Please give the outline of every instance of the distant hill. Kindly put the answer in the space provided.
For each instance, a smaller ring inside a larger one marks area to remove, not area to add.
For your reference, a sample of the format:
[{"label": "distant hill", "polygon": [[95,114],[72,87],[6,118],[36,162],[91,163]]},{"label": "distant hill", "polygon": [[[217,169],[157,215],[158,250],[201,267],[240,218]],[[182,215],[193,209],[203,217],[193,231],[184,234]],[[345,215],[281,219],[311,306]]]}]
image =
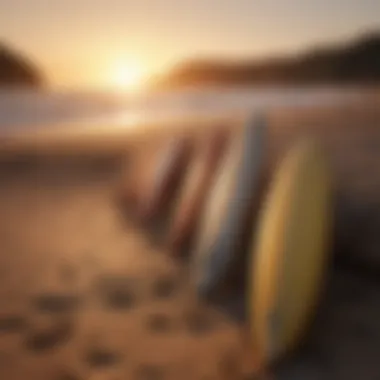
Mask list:
[{"label": "distant hill", "polygon": [[320,84],[369,83],[380,82],[380,32],[375,32],[364,36],[347,44],[342,45],[321,47],[294,56],[273,58],[260,61],[255,60],[247,61],[197,60],[179,65],[166,75],[160,78],[156,78],[152,83],[153,88],[178,87],[197,85],[211,86],[216,85],[287,85]]},{"label": "distant hill", "polygon": [[36,88],[42,86],[43,82],[42,74],[38,70],[32,63],[20,54],[12,50],[0,42],[0,87],[31,87]]}]

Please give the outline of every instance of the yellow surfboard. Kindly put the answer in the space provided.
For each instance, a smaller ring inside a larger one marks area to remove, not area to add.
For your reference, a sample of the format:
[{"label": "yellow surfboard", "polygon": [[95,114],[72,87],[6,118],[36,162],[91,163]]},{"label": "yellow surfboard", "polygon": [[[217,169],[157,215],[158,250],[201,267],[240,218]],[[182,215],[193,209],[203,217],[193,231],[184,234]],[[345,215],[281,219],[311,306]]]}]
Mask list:
[{"label": "yellow surfboard", "polygon": [[312,314],[321,288],[328,249],[328,241],[331,225],[331,200],[332,188],[329,170],[322,152],[314,142],[308,140],[296,145],[285,158],[276,172],[267,197],[264,202],[256,232],[252,234],[253,240],[251,247],[251,260],[248,267],[248,300],[249,319],[253,342],[263,366],[276,360],[297,344]]}]

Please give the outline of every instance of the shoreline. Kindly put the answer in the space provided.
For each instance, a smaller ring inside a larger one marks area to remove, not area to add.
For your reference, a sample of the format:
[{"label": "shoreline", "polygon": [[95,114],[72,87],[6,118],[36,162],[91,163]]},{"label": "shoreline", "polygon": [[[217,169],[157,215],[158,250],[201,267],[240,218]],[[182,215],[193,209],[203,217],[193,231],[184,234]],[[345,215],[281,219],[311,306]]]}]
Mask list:
[{"label": "shoreline", "polygon": [[[272,115],[305,114],[311,114],[334,112],[338,113],[347,108],[358,109],[370,109],[380,107],[380,92],[377,87],[372,91],[366,90],[362,96],[336,104],[314,104],[294,105],[290,104],[261,107],[253,107],[252,111],[246,110],[231,110],[223,114],[215,111],[215,117],[210,109],[206,114],[171,116],[156,120],[147,120],[139,119],[126,122],[109,117],[100,122],[96,121],[81,120],[37,125],[30,130],[21,130],[11,133],[0,135],[0,157],[5,155],[24,151],[45,152],[52,153],[56,150],[62,153],[70,153],[70,149],[77,151],[110,151],[124,151],[123,145],[141,141],[150,136],[185,131],[192,133],[198,129],[207,128],[213,125],[222,124],[230,124],[235,125],[240,123],[252,113],[263,113],[269,119]],[[11,127],[3,129],[11,130]]]}]

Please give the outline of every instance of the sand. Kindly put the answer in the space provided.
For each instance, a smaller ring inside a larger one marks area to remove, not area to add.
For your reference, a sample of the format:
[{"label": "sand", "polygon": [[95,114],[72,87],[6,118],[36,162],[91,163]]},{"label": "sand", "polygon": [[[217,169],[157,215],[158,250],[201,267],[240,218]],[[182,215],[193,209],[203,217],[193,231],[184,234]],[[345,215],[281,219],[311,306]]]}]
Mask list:
[{"label": "sand", "polygon": [[[198,300],[192,287],[186,265],[172,258],[127,217],[117,198],[123,186],[128,186],[127,169],[135,162],[145,171],[154,160],[154,154],[168,136],[168,130],[162,130],[89,141],[81,135],[81,143],[73,147],[71,138],[62,143],[40,144],[3,140],[0,150],[0,379],[113,379],[251,379],[255,370],[254,355],[249,351],[246,326],[221,310]],[[286,148],[294,139],[306,134],[318,134],[332,160],[337,189],[335,230],[331,264],[321,305],[301,350],[273,369],[271,375],[279,379],[376,379],[380,375],[380,246],[380,102],[374,98],[357,105],[301,109],[274,109],[268,115],[272,164],[276,164]],[[176,133],[188,133],[196,139],[202,138],[203,129],[177,127]]]}]

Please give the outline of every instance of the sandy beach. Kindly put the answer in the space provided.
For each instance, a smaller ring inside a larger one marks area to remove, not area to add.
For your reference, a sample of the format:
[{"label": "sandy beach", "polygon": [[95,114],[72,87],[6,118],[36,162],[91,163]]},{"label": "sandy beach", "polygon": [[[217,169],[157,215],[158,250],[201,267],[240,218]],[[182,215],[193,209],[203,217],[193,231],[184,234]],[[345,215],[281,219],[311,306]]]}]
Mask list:
[{"label": "sandy beach", "polygon": [[[150,130],[148,132],[86,140],[87,136],[67,136],[57,142],[48,143],[40,136],[33,144],[21,139],[1,141],[0,155],[0,380],[37,379],[67,380],[96,379],[155,379],[216,379],[254,379],[255,360],[247,345],[247,328],[216,308],[199,302],[192,289],[186,265],[172,259],[164,249],[156,245],[126,217],[117,200],[122,186],[128,186],[126,172],[136,160],[141,167],[148,167],[154,160],[154,154],[170,133],[188,134],[196,140],[202,138],[205,129],[187,122],[184,128]],[[313,108],[273,109],[267,114],[270,131],[270,157],[274,164],[296,138],[310,134],[318,136],[331,159],[336,186],[336,214],[331,266],[320,308],[302,350],[274,369],[272,375],[277,379],[378,379],[380,375],[380,159],[380,97],[374,96],[354,105]],[[228,123],[233,130],[239,128],[239,122]],[[222,122],[216,119],[209,127],[217,127]]]}]

